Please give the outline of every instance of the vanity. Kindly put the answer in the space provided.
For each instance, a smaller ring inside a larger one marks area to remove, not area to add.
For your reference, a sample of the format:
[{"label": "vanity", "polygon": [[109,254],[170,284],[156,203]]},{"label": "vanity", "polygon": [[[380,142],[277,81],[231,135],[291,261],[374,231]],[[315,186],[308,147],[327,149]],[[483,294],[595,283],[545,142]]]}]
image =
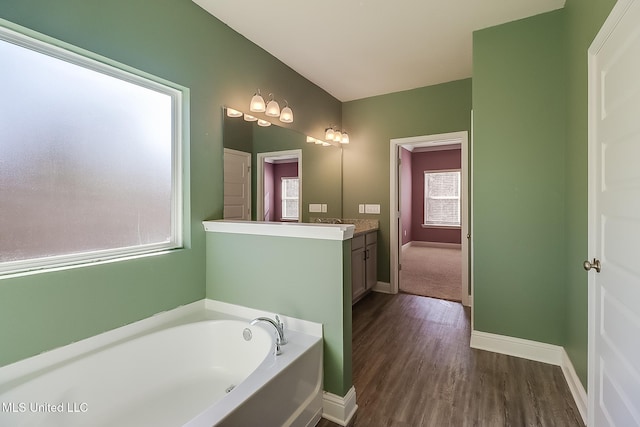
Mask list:
[{"label": "vanity", "polygon": [[370,292],[377,283],[377,237],[379,226],[379,220],[356,219],[314,218],[312,218],[312,222],[320,223],[339,224],[353,224],[355,227],[351,245],[351,273],[352,295],[352,304],[356,303],[369,292]]}]

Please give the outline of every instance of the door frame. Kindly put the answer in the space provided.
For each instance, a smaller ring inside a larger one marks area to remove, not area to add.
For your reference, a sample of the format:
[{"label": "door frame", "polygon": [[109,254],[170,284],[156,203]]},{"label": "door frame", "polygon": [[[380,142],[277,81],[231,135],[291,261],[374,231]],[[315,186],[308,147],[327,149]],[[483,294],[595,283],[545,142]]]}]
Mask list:
[{"label": "door frame", "polygon": [[299,194],[299,201],[298,205],[299,211],[298,221],[302,223],[302,201],[303,187],[302,156],[302,149],[296,149],[292,150],[287,150],[270,152],[258,153],[256,155],[256,159],[257,163],[256,168],[256,185],[257,189],[256,196],[256,221],[262,221],[264,217],[264,164],[266,159],[271,158],[280,158],[284,159],[293,158],[297,158],[298,164]]},{"label": "door frame", "polygon": [[461,148],[461,204],[462,216],[461,220],[462,278],[462,303],[466,306],[472,306],[472,290],[469,285],[472,281],[471,276],[469,251],[471,243],[469,231],[470,216],[469,207],[470,196],[469,187],[469,131],[463,131],[394,139],[390,139],[390,234],[391,238],[390,257],[391,262],[390,293],[398,293],[399,285],[400,235],[399,183],[399,150],[402,145],[421,145],[450,141],[451,144],[460,142]]}]

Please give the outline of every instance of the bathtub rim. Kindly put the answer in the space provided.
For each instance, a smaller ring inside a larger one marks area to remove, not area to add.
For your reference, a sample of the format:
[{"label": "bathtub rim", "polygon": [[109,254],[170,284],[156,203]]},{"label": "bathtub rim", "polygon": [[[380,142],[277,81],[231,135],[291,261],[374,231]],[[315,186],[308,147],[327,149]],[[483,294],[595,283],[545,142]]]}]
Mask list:
[{"label": "bathtub rim", "polygon": [[[20,384],[47,372],[89,355],[126,342],[145,335],[175,326],[206,320],[225,320],[229,319],[247,321],[260,316],[275,317],[275,313],[209,299],[205,298],[173,309],[157,313],[151,316],[129,324],[56,348],[41,353],[4,366],[0,367],[0,393],[3,393]],[[322,339],[322,324],[317,323],[278,314],[285,325],[285,331],[294,331]]]}]

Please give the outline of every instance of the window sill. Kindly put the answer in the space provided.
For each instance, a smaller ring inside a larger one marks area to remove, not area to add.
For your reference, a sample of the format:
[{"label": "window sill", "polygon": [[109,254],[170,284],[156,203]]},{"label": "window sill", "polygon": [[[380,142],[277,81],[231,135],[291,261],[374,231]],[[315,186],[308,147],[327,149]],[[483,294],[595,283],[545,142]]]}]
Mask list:
[{"label": "window sill", "polygon": [[425,224],[421,224],[421,227],[424,228],[443,229],[452,229],[461,230],[461,226],[457,225],[445,225]]}]

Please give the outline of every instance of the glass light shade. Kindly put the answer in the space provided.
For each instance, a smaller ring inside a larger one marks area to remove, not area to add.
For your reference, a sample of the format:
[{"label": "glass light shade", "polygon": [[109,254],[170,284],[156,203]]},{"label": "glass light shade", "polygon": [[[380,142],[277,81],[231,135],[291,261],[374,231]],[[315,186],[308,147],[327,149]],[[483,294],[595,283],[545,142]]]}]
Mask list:
[{"label": "glass light shade", "polygon": [[325,139],[328,140],[333,140],[334,136],[334,130],[331,128],[327,128],[325,131]]},{"label": "glass light shade", "polygon": [[266,108],[264,99],[263,98],[260,94],[260,93],[259,89],[258,92],[252,97],[250,105],[250,111],[253,112],[265,112]]},{"label": "glass light shade", "polygon": [[243,114],[243,113],[237,110],[231,108],[227,108],[226,111],[228,117],[233,117],[233,118],[237,117],[241,117]]},{"label": "glass light shade", "polygon": [[286,123],[292,123],[293,121],[293,113],[290,107],[286,106],[282,109],[280,116],[280,121]]},{"label": "glass light shade", "polygon": [[266,127],[271,126],[271,123],[265,120],[259,119],[257,123],[259,126]]},{"label": "glass light shade", "polygon": [[248,114],[244,114],[244,120],[247,121],[252,122],[258,120],[257,118],[253,116]]},{"label": "glass light shade", "polygon": [[322,145],[326,147],[326,146],[330,146],[331,144],[327,142],[322,142]]},{"label": "glass light shade", "polygon": [[273,98],[273,94],[270,94],[270,99],[266,106],[266,110],[265,113],[267,116],[274,117],[278,117],[280,114],[280,108],[278,102]]},{"label": "glass light shade", "polygon": [[342,138],[342,133],[339,131],[335,131],[333,141],[338,142],[340,142]]},{"label": "glass light shade", "polygon": [[315,143],[316,141],[316,139],[312,137],[308,136],[306,138],[306,142],[309,143]]},{"label": "glass light shade", "polygon": [[342,135],[341,141],[339,141],[343,144],[348,144],[350,142],[349,137],[347,133],[348,132],[343,132]]},{"label": "glass light shade", "polygon": [[316,145],[320,145],[325,143],[324,142],[320,140],[317,140],[316,138],[315,143]]}]

